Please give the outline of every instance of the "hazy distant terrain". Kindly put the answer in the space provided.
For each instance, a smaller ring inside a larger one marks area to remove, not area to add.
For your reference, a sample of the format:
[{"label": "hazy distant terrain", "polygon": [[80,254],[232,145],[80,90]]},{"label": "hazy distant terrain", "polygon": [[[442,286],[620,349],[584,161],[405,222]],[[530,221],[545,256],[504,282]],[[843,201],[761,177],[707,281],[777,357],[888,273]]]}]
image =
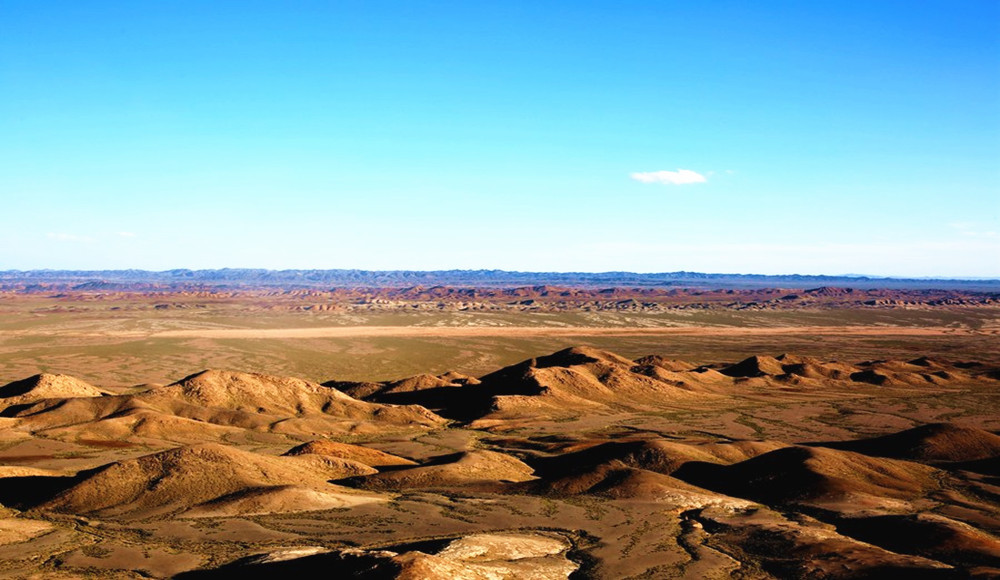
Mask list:
[{"label": "hazy distant terrain", "polygon": [[135,285],[245,287],[312,288],[437,286],[507,287],[529,285],[556,285],[586,287],[634,286],[647,287],[714,288],[752,288],[757,287],[808,288],[818,286],[843,286],[859,288],[1000,290],[1000,279],[915,279],[856,276],[726,274],[688,272],[650,273],[615,272],[594,273],[580,272],[518,272],[498,270],[457,270],[435,271],[299,270],[228,269],[194,270],[180,269],[157,272],[141,270],[104,270],[94,271],[54,270],[0,271],[0,287],[29,284],[51,284],[70,288],[82,286],[94,288],[120,289]]}]

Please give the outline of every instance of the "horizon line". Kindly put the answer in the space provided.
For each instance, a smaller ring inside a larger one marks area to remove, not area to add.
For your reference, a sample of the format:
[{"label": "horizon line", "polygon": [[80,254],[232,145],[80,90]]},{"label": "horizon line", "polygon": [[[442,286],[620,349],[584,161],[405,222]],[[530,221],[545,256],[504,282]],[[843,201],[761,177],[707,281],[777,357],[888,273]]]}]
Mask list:
[{"label": "horizon line", "polygon": [[861,274],[805,274],[801,273],[775,274],[748,272],[708,272],[693,270],[642,272],[623,270],[589,271],[577,270],[509,270],[498,268],[398,269],[330,268],[291,268],[227,267],[217,268],[171,268],[162,270],[139,268],[81,269],[61,268],[1,269],[0,275],[41,273],[85,275],[90,274],[141,273],[162,275],[182,272],[197,273],[226,272],[305,273],[343,273],[350,272],[380,274],[400,273],[413,274],[469,273],[488,273],[522,275],[540,275],[631,276],[646,277],[691,275],[717,277],[807,278],[826,278],[866,280],[927,281],[967,281],[974,282],[995,281],[1000,282],[1000,276],[920,276]]}]

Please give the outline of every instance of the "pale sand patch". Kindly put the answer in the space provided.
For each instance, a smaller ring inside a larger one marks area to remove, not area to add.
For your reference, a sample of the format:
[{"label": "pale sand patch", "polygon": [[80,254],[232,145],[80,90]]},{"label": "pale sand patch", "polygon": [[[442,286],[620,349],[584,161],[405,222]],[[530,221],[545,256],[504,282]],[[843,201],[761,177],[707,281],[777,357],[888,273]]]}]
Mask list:
[{"label": "pale sand patch", "polygon": [[179,517],[186,518],[196,518],[246,516],[337,509],[345,509],[367,504],[385,502],[389,500],[387,496],[354,492],[329,492],[293,486],[280,486],[272,488],[252,490],[246,493],[241,493],[204,503],[187,510]]},{"label": "pale sand patch", "polygon": [[[110,572],[116,570],[129,571],[137,577],[168,577],[198,567],[205,559],[201,556],[193,553],[177,552],[165,549],[138,545],[111,545],[98,545],[102,549],[100,555],[90,556],[83,550],[76,550],[62,557],[65,565],[89,570],[88,574],[80,577],[91,577],[101,575],[93,569],[109,571],[109,576],[114,576]],[[136,570],[146,572],[144,575],[135,574]]]},{"label": "pale sand patch", "polygon": [[0,465],[0,479],[4,478],[21,477],[54,477],[71,475],[71,473],[61,471],[31,467],[11,465]]},{"label": "pale sand patch", "polygon": [[0,520],[0,545],[23,542],[55,529],[53,525],[47,522],[36,520],[13,518],[4,518]]}]

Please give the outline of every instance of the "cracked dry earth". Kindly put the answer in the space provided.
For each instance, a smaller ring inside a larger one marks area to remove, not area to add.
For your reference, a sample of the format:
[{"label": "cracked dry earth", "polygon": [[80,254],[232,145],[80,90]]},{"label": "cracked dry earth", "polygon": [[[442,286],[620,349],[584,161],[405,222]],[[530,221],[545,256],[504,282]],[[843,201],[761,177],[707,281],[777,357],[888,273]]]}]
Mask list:
[{"label": "cracked dry earth", "polygon": [[583,346],[544,355],[475,378],[452,372],[383,382],[312,382],[295,378],[217,370],[195,373],[173,384],[109,388],[63,375],[36,375],[0,387],[0,578],[251,578],[293,573],[303,577],[432,579],[706,578],[1000,578],[1000,371],[987,364],[922,357],[906,360],[834,361],[791,355],[755,356],[739,361],[700,366],[657,355],[632,359]]}]

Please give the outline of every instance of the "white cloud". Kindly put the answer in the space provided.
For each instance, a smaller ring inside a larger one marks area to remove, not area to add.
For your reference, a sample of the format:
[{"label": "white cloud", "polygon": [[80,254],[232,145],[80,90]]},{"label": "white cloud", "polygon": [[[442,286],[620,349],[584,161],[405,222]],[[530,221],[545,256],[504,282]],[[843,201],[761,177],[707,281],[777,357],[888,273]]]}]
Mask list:
[{"label": "white cloud", "polygon": [[123,231],[117,233],[117,235],[124,238],[132,238],[136,236],[137,235],[133,232]]},{"label": "white cloud", "polygon": [[697,183],[702,183],[707,181],[705,176],[694,171],[683,169],[679,169],[675,171],[669,171],[639,172],[630,174],[631,179],[644,183],[655,183],[667,185],[679,185]]},{"label": "white cloud", "polygon": [[94,240],[87,236],[83,236],[67,233],[58,233],[50,232],[46,234],[49,239],[62,242],[91,242]]}]

